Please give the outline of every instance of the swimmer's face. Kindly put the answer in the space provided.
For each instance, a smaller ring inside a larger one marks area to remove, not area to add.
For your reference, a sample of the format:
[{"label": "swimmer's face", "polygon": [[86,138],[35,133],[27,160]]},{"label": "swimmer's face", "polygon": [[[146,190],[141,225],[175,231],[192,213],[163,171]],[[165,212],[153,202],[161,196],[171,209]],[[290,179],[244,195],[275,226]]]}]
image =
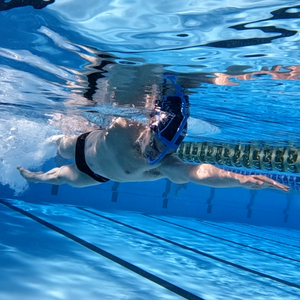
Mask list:
[{"label": "swimmer's face", "polygon": [[142,147],[143,156],[146,158],[151,157],[151,158],[158,157],[160,154],[161,153],[159,148],[158,148],[153,134],[151,132],[144,140],[144,147]]},{"label": "swimmer's face", "polygon": [[[166,145],[158,139],[152,131],[150,131],[148,135],[146,137],[144,141],[145,141],[145,145],[143,151],[143,156],[146,158],[151,157],[149,158],[153,159],[157,158],[166,148]],[[168,154],[174,153],[176,151],[174,150],[173,149],[169,151]]]}]

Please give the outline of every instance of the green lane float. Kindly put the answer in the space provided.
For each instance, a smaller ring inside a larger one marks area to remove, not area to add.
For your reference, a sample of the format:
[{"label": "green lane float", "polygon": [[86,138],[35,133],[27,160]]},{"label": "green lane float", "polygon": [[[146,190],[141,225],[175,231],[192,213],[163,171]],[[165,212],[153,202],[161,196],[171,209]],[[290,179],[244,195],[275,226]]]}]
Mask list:
[{"label": "green lane float", "polygon": [[239,168],[244,167],[248,169],[269,171],[273,171],[295,173],[300,173],[300,147],[288,146],[271,146],[264,144],[260,145],[256,142],[251,144],[236,144],[204,142],[182,142],[176,153],[184,162],[203,163],[207,163],[220,166],[225,166]]}]

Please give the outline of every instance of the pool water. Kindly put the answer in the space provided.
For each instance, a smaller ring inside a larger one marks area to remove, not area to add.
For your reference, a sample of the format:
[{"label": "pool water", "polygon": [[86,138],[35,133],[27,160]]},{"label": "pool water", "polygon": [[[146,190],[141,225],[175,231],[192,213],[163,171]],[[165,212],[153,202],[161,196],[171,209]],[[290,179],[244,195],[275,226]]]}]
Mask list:
[{"label": "pool water", "polygon": [[167,180],[145,183],[124,183],[110,182],[89,188],[77,189],[66,186],[28,184],[18,173],[16,166],[42,171],[65,164],[66,160],[56,154],[56,147],[46,139],[57,134],[78,134],[102,126],[109,126],[117,116],[145,122],[150,111],[149,101],[161,94],[163,73],[173,73],[189,97],[191,114],[186,141],[220,144],[266,145],[272,147],[292,147],[300,152],[300,106],[299,95],[300,53],[299,48],[300,2],[275,0],[247,1],[146,1],[132,0],[79,1],[57,0],[42,3],[44,8],[35,10],[31,5],[8,9],[15,1],[0,1],[0,189],[1,232],[0,237],[0,299],[174,299],[300,299],[299,259],[300,221],[299,173],[262,172],[294,185],[288,194],[273,190],[218,189],[190,184],[175,184]]},{"label": "pool water", "polygon": [[72,206],[54,205],[37,205],[22,203],[18,201],[1,202],[1,226],[7,234],[2,239],[3,268],[6,275],[0,283],[2,299],[109,299],[113,297],[120,299],[298,299],[300,286],[298,265],[300,260],[299,236],[297,232],[287,229],[276,230],[242,224],[222,223],[192,219],[125,212],[110,212]]}]

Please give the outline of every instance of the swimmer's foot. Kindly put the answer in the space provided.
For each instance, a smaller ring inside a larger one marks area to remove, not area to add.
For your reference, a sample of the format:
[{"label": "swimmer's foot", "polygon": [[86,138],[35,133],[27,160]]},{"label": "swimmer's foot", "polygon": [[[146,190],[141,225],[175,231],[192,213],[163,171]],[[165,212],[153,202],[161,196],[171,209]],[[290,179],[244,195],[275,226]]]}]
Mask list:
[{"label": "swimmer's foot", "polygon": [[31,182],[36,183],[41,181],[35,177],[38,175],[44,174],[44,172],[32,172],[26,169],[21,167],[22,166],[18,166],[17,168],[19,171],[21,176],[28,181]]},{"label": "swimmer's foot", "polygon": [[61,140],[64,136],[65,135],[56,135],[52,136],[46,139],[46,142],[51,143],[55,143],[53,144],[59,145],[59,144]]}]

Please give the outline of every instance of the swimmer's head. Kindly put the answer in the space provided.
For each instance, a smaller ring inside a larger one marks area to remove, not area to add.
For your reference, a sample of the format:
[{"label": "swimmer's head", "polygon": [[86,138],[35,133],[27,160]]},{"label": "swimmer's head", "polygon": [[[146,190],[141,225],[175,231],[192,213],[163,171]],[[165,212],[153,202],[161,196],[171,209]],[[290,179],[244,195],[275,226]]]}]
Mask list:
[{"label": "swimmer's head", "polygon": [[153,152],[148,155],[148,164],[153,165],[161,161],[166,155],[176,151],[180,144],[183,140],[187,133],[187,120],[189,116],[189,107],[188,96],[182,94],[180,86],[176,85],[176,95],[166,95],[159,103],[154,115],[151,119],[150,127],[153,134],[152,143]]}]

